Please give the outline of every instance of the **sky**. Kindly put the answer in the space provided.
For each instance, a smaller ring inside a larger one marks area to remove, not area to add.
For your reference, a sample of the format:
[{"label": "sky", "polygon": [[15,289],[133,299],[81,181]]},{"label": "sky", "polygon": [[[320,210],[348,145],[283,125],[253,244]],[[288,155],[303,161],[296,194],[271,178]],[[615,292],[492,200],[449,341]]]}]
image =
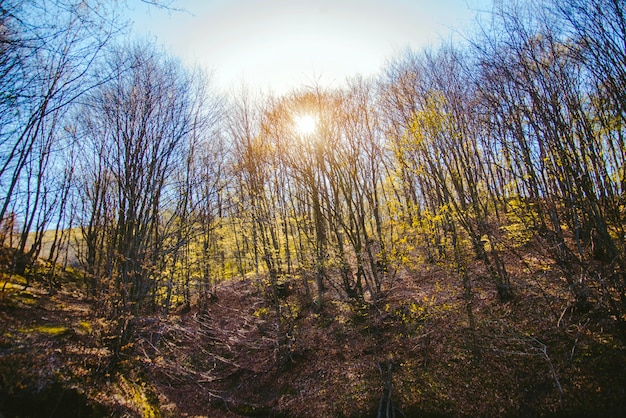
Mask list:
[{"label": "sky", "polygon": [[349,77],[360,74],[366,77],[378,74],[387,61],[408,48],[419,50],[425,47],[434,47],[443,40],[456,39],[472,25],[477,10],[486,10],[491,0],[254,0],[176,0],[171,6],[184,11],[164,10],[136,0],[130,2],[131,12],[128,16],[132,23],[135,35],[155,40],[169,51],[191,65],[200,65],[213,71],[213,79],[217,86],[225,90],[236,89],[243,85],[278,94],[283,94],[298,87],[317,84],[327,87],[338,87]]}]

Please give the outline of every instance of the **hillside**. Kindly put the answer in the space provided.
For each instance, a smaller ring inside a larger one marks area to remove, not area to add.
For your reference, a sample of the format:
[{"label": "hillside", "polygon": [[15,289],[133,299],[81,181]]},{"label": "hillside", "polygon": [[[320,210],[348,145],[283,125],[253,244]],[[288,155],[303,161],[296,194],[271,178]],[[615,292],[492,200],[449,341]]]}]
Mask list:
[{"label": "hillside", "polygon": [[469,325],[463,288],[455,272],[444,265],[426,264],[416,269],[399,271],[388,283],[377,302],[343,300],[329,288],[327,302],[321,309],[306,304],[301,281],[294,279],[280,288],[280,335],[271,296],[261,281],[234,279],[219,284],[206,312],[182,308],[165,319],[157,316],[138,319],[136,342],[123,350],[122,360],[112,369],[108,342],[114,325],[98,315],[85,297],[81,274],[64,273],[57,293],[50,296],[36,270],[30,287],[23,289],[21,277],[4,275],[0,313],[0,414],[5,417],[198,416],[287,416],[310,417],[330,416],[363,417],[389,416],[394,406],[398,416],[622,416],[626,408],[626,343],[623,322],[600,310],[593,299],[584,307],[575,306],[560,271],[549,259],[542,259],[526,248],[522,259],[506,253],[516,297],[506,303],[498,301],[497,292],[479,263],[471,264],[468,274],[473,286],[474,334]]},{"label": "hillside", "polygon": [[[476,8],[476,20],[431,46],[393,51],[376,70],[327,83],[315,75],[285,93],[262,89],[243,73],[240,88],[221,89],[215,84],[221,69],[193,64],[152,37],[136,38],[125,15],[136,2],[171,14],[172,23],[186,14],[182,3],[224,3],[175,0],[107,1],[97,0],[0,0],[0,417],[221,417],[250,416],[301,417],[513,417],[626,416],[626,42],[626,2],[611,0],[494,0]],[[275,28],[274,18],[305,2],[277,1],[270,19],[244,20],[245,13],[222,14],[224,26],[265,41],[260,49],[247,47],[241,61],[259,73],[254,57],[272,58],[278,45],[262,34]],[[302,42],[292,42],[318,12],[312,9],[289,19],[289,32],[281,42],[310,55],[329,28],[323,24]],[[407,9],[392,21],[394,29],[425,14],[425,8],[382,3],[372,22],[383,23],[382,10]],[[339,20],[343,32],[327,39],[333,45],[356,35],[354,23],[363,8],[361,3]],[[211,41],[193,29],[188,38],[177,33],[187,48]],[[357,36],[359,43],[391,45],[372,25],[371,38]],[[346,61],[352,45],[336,58]]]}]

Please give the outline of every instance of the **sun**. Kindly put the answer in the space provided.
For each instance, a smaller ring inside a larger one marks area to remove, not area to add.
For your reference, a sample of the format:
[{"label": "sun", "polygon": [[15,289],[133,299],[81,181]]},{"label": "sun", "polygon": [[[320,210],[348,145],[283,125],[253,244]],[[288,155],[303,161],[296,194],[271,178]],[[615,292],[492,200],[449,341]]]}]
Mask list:
[{"label": "sun", "polygon": [[307,136],[312,134],[316,131],[317,125],[317,118],[309,114],[302,114],[304,115],[299,115],[294,118],[295,126],[296,130],[300,135]]}]

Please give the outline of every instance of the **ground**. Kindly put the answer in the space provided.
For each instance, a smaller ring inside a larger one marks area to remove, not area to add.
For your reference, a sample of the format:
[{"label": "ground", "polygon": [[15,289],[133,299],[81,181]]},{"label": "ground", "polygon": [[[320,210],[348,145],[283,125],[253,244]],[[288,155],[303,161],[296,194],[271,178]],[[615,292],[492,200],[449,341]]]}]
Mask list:
[{"label": "ground", "polygon": [[5,417],[98,417],[102,416],[175,417],[297,416],[302,417],[376,417],[384,390],[399,416],[623,416],[626,411],[626,338],[621,319],[611,315],[593,301],[584,309],[575,306],[561,271],[551,266],[550,261],[526,253],[523,263],[513,255],[506,256],[516,297],[506,302],[499,301],[495,287],[478,263],[468,271],[473,290],[472,311],[475,318],[474,331],[470,327],[465,294],[456,272],[442,264],[426,264],[415,270],[401,269],[388,279],[377,302],[343,300],[330,286],[323,307],[307,303],[300,281],[292,280],[282,293],[279,324],[271,298],[261,279],[234,279],[221,283],[207,311],[182,309],[166,318],[157,316],[142,318],[138,325],[136,340],[116,369],[110,369],[107,341],[111,326],[97,314],[85,296],[79,274],[66,276],[57,294],[50,295],[43,281],[34,278],[26,290],[22,278],[4,274],[0,306],[0,414]]}]

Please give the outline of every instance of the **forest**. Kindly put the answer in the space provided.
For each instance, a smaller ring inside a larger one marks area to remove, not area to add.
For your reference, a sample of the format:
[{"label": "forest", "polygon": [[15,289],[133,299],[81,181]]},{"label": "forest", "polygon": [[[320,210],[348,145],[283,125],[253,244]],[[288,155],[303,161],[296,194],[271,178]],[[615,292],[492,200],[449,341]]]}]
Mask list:
[{"label": "forest", "polygon": [[129,41],[123,0],[0,0],[0,417],[62,417],[293,416],[309,417],[624,416],[626,405],[626,13],[622,0],[497,0],[460,42],[396,54],[374,78],[355,76],[333,90],[313,83],[282,95],[259,93],[248,87],[225,93],[212,86],[210,71],[187,66],[152,41]]}]

